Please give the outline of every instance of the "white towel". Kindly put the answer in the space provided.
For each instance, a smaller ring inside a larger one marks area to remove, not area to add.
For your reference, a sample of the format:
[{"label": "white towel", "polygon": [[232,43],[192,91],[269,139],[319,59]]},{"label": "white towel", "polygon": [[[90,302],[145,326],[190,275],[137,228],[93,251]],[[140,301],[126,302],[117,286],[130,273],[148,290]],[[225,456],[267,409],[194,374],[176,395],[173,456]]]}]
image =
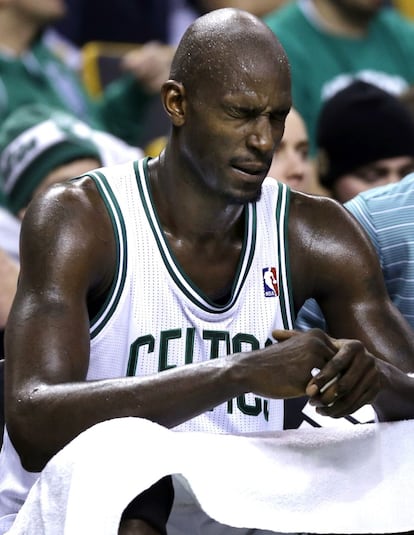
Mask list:
[{"label": "white towel", "polygon": [[49,462],[31,491],[9,534],[14,535],[89,535],[96,532],[102,535],[116,535],[122,510],[139,493],[166,474],[182,474],[203,510],[214,520],[234,527],[257,528],[278,532],[343,533],[396,533],[414,529],[414,420],[391,423],[378,423],[352,426],[348,428],[310,428],[277,432],[263,436],[235,436],[171,431],[146,420],[135,418],[121,418],[98,424],[75,439]]}]

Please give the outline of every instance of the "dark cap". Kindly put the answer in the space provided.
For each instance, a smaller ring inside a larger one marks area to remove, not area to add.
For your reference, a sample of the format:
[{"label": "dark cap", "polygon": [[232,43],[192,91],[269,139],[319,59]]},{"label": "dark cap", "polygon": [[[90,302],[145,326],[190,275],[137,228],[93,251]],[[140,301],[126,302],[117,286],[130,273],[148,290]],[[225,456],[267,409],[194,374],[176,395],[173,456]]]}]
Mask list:
[{"label": "dark cap", "polygon": [[318,121],[317,137],[320,183],[329,189],[339,177],[378,160],[403,156],[414,156],[414,120],[404,104],[395,96],[371,84],[361,81],[356,81],[337,93],[325,103],[321,110]]},{"label": "dark cap", "polygon": [[71,115],[60,110],[55,110],[39,103],[21,107],[9,115],[0,128],[0,188],[6,199],[8,208],[15,213],[27,204],[33,192],[49,173],[57,167],[81,158],[93,158],[101,162],[101,155],[99,149],[92,139],[91,130],[87,125]]}]

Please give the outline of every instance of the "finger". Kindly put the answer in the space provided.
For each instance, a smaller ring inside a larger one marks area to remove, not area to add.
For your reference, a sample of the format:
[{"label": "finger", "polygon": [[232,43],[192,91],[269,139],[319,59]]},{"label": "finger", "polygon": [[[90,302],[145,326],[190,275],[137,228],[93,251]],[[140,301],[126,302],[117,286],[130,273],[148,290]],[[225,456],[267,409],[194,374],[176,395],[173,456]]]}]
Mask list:
[{"label": "finger", "polygon": [[[322,386],[318,386],[313,380],[313,377],[309,382],[305,390],[307,395],[311,398],[325,394],[323,404],[328,404],[337,397],[336,384],[340,377],[340,374],[336,374],[333,378],[324,383]],[[317,368],[313,368],[311,371],[312,376],[315,377],[321,371]]]},{"label": "finger", "polygon": [[275,339],[279,342],[282,342],[287,340],[294,336],[298,335],[299,333],[298,331],[292,330],[287,330],[277,329],[273,331],[272,330],[272,335],[274,339]]},{"label": "finger", "polygon": [[319,389],[320,394],[322,394],[326,392],[332,385],[337,382],[340,377],[340,374],[338,374],[330,380],[321,387]]},{"label": "finger", "polygon": [[330,405],[320,406],[316,408],[316,412],[320,414],[325,416],[329,416],[335,418],[340,418],[345,416],[349,416],[365,405],[372,403],[372,393],[370,389],[368,389],[363,392],[358,394],[358,396],[352,396],[352,399],[346,398],[345,400],[344,398],[336,400],[332,403]]},{"label": "finger", "polygon": [[331,387],[319,396],[316,396],[313,400],[315,405],[318,405],[323,414],[335,417],[339,417],[345,414],[350,414],[362,406],[373,401],[380,389],[380,382],[375,370],[374,361],[365,355],[356,353],[346,370],[341,375],[339,381],[332,383]]},{"label": "finger", "polygon": [[[331,339],[337,351],[335,355],[325,364],[321,370],[315,369],[311,372],[313,376],[307,386],[307,390],[311,388],[313,384],[316,385],[318,389],[316,395],[321,395],[343,375],[348,371],[348,369],[352,364],[355,356],[360,350],[360,343],[356,343],[353,341],[348,341]],[[312,388],[313,395],[314,397],[316,390]]]}]

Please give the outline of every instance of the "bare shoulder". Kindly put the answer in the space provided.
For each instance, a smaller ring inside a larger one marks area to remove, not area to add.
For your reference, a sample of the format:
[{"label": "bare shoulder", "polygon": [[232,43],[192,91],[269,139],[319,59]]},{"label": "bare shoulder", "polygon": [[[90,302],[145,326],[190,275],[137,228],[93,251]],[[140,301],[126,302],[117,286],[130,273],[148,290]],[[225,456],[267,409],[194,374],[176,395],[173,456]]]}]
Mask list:
[{"label": "bare shoulder", "polygon": [[42,226],[42,231],[52,231],[56,229],[56,224],[62,223],[67,224],[75,217],[78,221],[84,218],[93,218],[95,214],[100,211],[103,206],[102,200],[93,181],[89,176],[85,176],[78,179],[65,181],[51,186],[45,192],[41,193],[30,203],[23,221],[23,227],[36,228],[38,224]]},{"label": "bare shoulder", "polygon": [[289,245],[292,275],[299,292],[298,306],[303,298],[314,297],[320,293],[321,289],[328,290],[348,279],[358,275],[363,270],[371,270],[377,274],[378,260],[374,249],[364,230],[351,214],[338,202],[327,197],[310,195],[292,191],[289,218]]},{"label": "bare shoulder", "polygon": [[300,244],[304,242],[307,247],[312,246],[317,249],[326,245],[332,242],[347,247],[350,245],[357,247],[359,245],[364,246],[368,240],[363,229],[351,214],[337,201],[328,197],[306,194],[300,192],[292,191],[291,196],[289,223],[289,230],[294,241]]},{"label": "bare shoulder", "polygon": [[[86,285],[100,284],[103,279],[110,277],[116,255],[112,224],[104,203],[91,177],[82,178],[53,185],[34,199],[30,204],[22,223],[20,255],[23,279],[32,278],[58,282],[70,275],[72,279],[77,278]],[[25,269],[28,264],[31,270]]]}]

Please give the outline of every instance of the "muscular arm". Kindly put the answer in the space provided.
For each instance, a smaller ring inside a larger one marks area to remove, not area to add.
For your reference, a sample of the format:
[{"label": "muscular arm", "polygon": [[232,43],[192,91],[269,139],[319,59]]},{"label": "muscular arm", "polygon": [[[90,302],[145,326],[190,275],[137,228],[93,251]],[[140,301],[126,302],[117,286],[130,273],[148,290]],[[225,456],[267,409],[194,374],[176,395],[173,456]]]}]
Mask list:
[{"label": "muscular arm", "polygon": [[[111,223],[93,185],[89,183],[83,186],[75,185],[54,188],[35,203],[27,213],[22,229],[21,276],[6,335],[6,419],[10,435],[28,469],[39,469],[56,451],[82,431],[100,421],[121,416],[144,416],[167,425],[174,425],[191,415],[183,411],[183,407],[192,405],[185,400],[193,390],[193,381],[182,382],[180,404],[174,404],[176,387],[174,373],[167,373],[159,377],[114,379],[105,381],[85,382],[89,357],[89,329],[88,298],[101,294],[110,285],[115,263],[115,249]],[[216,396],[201,396],[193,404],[195,413],[208,408],[238,392],[228,383],[221,382],[225,361],[211,365],[207,376],[217,381]],[[197,381],[202,393],[203,373],[198,372]],[[179,373],[180,377],[192,374],[189,368]]]},{"label": "muscular arm", "polygon": [[[371,353],[383,361],[390,362],[392,366],[378,362],[381,378],[381,392],[377,397],[374,404],[380,417],[387,419],[414,417],[414,381],[401,372],[414,372],[414,336],[411,328],[389,299],[376,253],[362,228],[346,210],[330,199],[317,199],[308,203],[305,197],[293,198],[291,220],[296,222],[291,228],[290,241],[293,245],[291,253],[294,288],[298,288],[295,298],[297,309],[306,297],[315,297],[321,307],[327,322],[329,334],[336,338],[359,339]],[[334,408],[326,412],[334,415]],[[303,272],[308,275],[304,279]]]},{"label": "muscular arm", "polygon": [[[55,186],[44,195],[39,195],[27,211],[22,230],[21,275],[6,334],[6,419],[9,433],[26,469],[38,470],[63,446],[88,427],[107,419],[128,416],[146,417],[169,428],[210,409],[228,399],[250,391],[267,396],[282,397],[303,395],[312,367],[321,366],[335,352],[323,333],[306,335],[296,344],[279,345],[169,370],[155,375],[143,377],[126,377],[95,381],[86,381],[89,358],[89,319],[91,304],[98,305],[111,284],[115,265],[115,243],[110,219],[91,179],[83,179],[72,184]],[[289,366],[284,365],[282,354],[290,362]]]}]

